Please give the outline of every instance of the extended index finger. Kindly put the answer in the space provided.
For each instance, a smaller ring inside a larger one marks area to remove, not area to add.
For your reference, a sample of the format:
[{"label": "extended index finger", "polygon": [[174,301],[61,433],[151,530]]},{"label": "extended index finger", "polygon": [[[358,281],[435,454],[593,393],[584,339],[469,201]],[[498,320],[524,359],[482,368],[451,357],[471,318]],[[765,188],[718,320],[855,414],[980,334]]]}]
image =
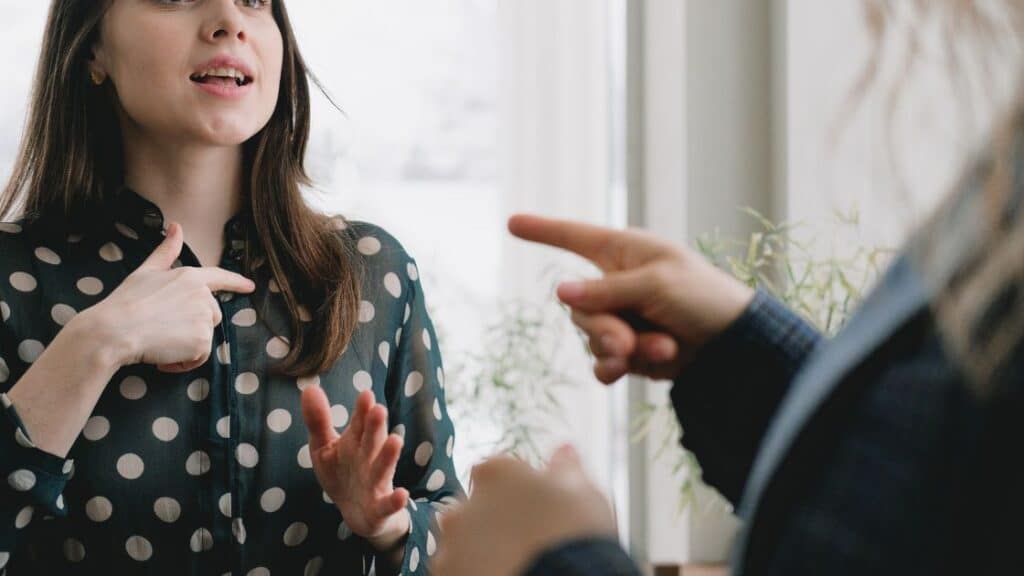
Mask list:
[{"label": "extended index finger", "polygon": [[508,229],[515,236],[528,241],[540,243],[570,251],[587,259],[602,268],[614,267],[614,252],[613,247],[616,241],[621,241],[623,232],[575,221],[546,218],[533,215],[519,214],[511,217],[508,222]]},{"label": "extended index finger", "polygon": [[197,269],[201,279],[212,292],[226,291],[238,293],[247,293],[252,292],[255,288],[254,282],[248,278],[239,274],[217,267],[205,267]]}]

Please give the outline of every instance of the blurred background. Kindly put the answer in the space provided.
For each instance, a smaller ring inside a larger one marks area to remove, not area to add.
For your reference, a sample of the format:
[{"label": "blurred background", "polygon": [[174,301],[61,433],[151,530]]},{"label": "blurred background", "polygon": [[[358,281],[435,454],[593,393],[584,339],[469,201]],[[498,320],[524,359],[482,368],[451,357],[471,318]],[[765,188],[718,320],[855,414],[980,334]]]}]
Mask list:
[{"label": "blurred background", "polygon": [[[999,102],[999,93],[977,98],[950,85],[936,42],[925,42],[913,75],[902,68],[899,41],[885,56],[879,86],[858,97],[855,87],[872,49],[859,0],[293,0],[287,2],[305,58],[343,114],[316,92],[308,164],[316,185],[308,197],[321,208],[384,226],[399,238],[419,263],[448,369],[449,394],[457,429],[456,464],[462,471],[499,448],[539,460],[561,441],[578,445],[592,473],[614,501],[624,542],[639,561],[670,565],[725,559],[737,524],[711,492],[692,482],[697,470],[671,443],[678,432],[658,414],[670,384],[630,380],[605,389],[591,377],[587,350],[550,294],[556,280],[595,274],[581,261],[507,239],[504,222],[512,212],[528,211],[615,226],[642,226],[691,246],[701,238],[736,239],[744,246],[764,234],[764,223],[740,209],[749,207],[772,223],[793,222],[812,262],[837,262],[849,251],[893,248],[948,190]],[[0,0],[0,76],[0,172],[6,179],[16,153],[48,2]],[[900,99],[889,97],[893,78],[903,81]]]}]

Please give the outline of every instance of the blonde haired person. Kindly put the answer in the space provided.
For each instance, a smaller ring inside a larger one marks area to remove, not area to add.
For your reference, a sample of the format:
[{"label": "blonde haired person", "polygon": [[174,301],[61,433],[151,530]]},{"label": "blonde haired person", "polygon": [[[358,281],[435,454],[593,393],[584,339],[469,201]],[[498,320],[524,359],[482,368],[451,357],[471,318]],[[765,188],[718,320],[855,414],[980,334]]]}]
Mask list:
[{"label": "blonde haired person", "polygon": [[[828,341],[769,294],[753,291],[713,267],[695,253],[639,231],[618,231],[530,216],[513,217],[509,229],[519,237],[572,251],[598,264],[604,278],[561,285],[557,294],[589,337],[598,379],[609,383],[630,372],[674,380],[671,398],[685,434],[681,442],[696,453],[707,481],[737,505],[746,526],[733,557],[732,575],[797,575],[1024,574],[1020,550],[1024,512],[1024,467],[1020,463],[1024,410],[1024,92],[949,198],[910,242],[840,334]],[[491,575],[632,575],[640,573],[618,545],[606,500],[590,485],[572,451],[562,450],[543,472],[500,458],[476,468],[470,504],[442,521],[444,537],[436,568],[447,576],[473,575],[485,561]],[[976,30],[994,4],[1007,9],[1012,26],[1020,27],[1024,1],[987,3],[965,0],[869,1],[873,29],[883,33],[888,11],[898,3],[922,17],[935,10],[964,30]],[[625,310],[656,327],[639,333],[619,315]]]}]

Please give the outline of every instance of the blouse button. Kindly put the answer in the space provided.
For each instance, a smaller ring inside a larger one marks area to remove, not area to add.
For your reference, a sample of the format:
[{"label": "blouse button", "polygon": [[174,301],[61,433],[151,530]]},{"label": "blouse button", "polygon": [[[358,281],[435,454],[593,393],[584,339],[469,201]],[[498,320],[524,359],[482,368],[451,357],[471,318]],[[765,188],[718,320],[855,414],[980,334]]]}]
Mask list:
[{"label": "blouse button", "polygon": [[236,239],[230,241],[230,248],[228,252],[228,257],[234,260],[241,260],[244,251],[245,245],[245,241]]},{"label": "blouse button", "polygon": [[163,226],[163,218],[160,213],[153,210],[148,210],[143,217],[143,222],[146,227],[152,229],[161,229]]}]

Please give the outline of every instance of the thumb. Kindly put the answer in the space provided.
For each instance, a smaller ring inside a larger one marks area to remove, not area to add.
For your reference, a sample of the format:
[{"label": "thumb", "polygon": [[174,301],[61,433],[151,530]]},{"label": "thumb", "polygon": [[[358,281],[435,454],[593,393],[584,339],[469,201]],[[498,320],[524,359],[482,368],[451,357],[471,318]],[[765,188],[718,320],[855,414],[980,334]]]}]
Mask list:
[{"label": "thumb", "polygon": [[139,269],[154,270],[165,270],[169,269],[180,254],[183,246],[183,235],[181,227],[178,223],[172,222],[168,226],[164,240],[139,267]]},{"label": "thumb", "polygon": [[339,436],[333,427],[328,398],[320,386],[308,386],[303,391],[301,398],[302,413],[305,424],[309,432],[309,443],[310,451],[314,452],[331,442]]},{"label": "thumb", "polygon": [[600,279],[563,283],[557,287],[557,295],[565,304],[587,313],[601,313],[632,310],[636,310],[651,297],[650,278],[645,278],[643,269],[636,269],[611,273]]}]

